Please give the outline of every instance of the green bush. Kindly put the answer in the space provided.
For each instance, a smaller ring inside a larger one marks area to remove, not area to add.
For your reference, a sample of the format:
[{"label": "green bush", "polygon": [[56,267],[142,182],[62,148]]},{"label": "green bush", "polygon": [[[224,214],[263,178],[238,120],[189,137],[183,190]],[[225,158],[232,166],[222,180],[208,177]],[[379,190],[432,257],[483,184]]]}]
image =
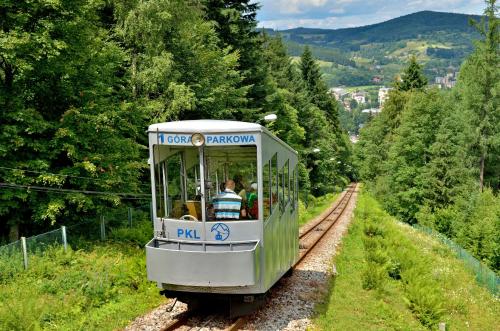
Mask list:
[{"label": "green bush", "polygon": [[444,312],[443,303],[443,296],[438,289],[437,284],[432,284],[422,279],[421,275],[414,275],[410,279],[406,278],[405,295],[404,299],[408,307],[423,325],[430,328],[435,326],[440,322]]},{"label": "green bush", "polygon": [[152,237],[153,230],[152,225],[150,221],[140,221],[131,228],[123,227],[112,229],[110,234],[110,238],[115,241],[125,241],[130,242],[136,244],[142,248]]},{"label": "green bush", "polygon": [[383,237],[384,235],[384,231],[382,227],[372,222],[365,224],[364,228],[364,232],[366,236],[372,237],[375,236],[379,236]]},{"label": "green bush", "polygon": [[44,329],[71,330],[75,329],[88,330],[113,330],[125,326],[130,320],[155,306],[164,300],[153,282],[147,280],[143,247],[139,248],[137,243],[141,240],[134,241],[130,233],[126,241],[115,242],[115,240],[101,243],[88,243],[86,250],[74,250],[70,248],[65,252],[61,246],[47,248],[42,254],[30,256],[30,265],[27,271],[22,270],[8,278],[3,278],[0,285],[0,330],[33,330]]},{"label": "green bush", "polygon": [[386,268],[375,262],[368,261],[365,269],[362,275],[362,285],[364,289],[369,290],[382,290],[387,279],[387,275]]}]

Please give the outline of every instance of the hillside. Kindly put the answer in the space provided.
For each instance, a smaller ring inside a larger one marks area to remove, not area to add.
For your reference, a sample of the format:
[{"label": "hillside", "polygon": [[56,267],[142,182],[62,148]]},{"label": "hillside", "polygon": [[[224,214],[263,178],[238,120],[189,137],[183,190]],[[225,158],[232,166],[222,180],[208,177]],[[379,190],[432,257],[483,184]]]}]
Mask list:
[{"label": "hillside", "polygon": [[443,75],[449,72],[457,71],[464,58],[472,51],[472,41],[480,36],[469,23],[470,19],[479,20],[481,16],[426,11],[422,11],[376,24],[353,28],[337,29],[324,29],[300,28],[278,31],[269,31],[270,34],[280,34],[287,44],[290,55],[295,56],[300,55],[306,45],[310,46],[315,56],[321,60],[331,62],[330,68],[324,68],[325,77],[331,86],[342,85],[353,86],[371,84],[389,84],[395,75],[400,72],[409,55],[416,55],[419,61],[425,64],[425,73],[432,82],[435,76]]},{"label": "hillside", "polygon": [[318,307],[313,330],[436,330],[442,322],[448,330],[497,330],[500,305],[497,299],[484,288],[477,284],[472,273],[467,270],[463,262],[457,259],[451,250],[429,236],[400,223],[385,213],[369,193],[363,191],[357,203],[354,220],[343,240],[342,247],[334,262],[337,274],[331,281],[329,290],[323,301]]}]

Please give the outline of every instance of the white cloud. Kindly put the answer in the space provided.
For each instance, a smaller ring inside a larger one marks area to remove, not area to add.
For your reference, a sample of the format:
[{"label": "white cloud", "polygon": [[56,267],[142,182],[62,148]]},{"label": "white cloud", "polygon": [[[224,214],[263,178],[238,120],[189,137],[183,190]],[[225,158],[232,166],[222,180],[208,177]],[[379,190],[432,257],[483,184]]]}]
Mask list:
[{"label": "white cloud", "polygon": [[481,14],[484,6],[483,0],[260,0],[262,7],[258,14],[259,26],[270,27],[280,29],[302,26],[308,27],[339,28],[364,25],[376,23],[400,16],[423,10],[428,10],[475,14]]},{"label": "white cloud", "polygon": [[307,12],[311,8],[321,7],[327,4],[328,0],[279,0],[274,2],[274,6],[278,7],[281,14],[298,14]]}]

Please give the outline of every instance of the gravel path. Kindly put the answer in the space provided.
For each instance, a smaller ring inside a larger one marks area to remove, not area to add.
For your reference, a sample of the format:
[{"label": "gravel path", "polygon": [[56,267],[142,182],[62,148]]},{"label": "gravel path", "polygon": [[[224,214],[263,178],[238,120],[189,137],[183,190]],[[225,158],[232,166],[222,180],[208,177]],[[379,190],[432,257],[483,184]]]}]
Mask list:
[{"label": "gravel path", "polygon": [[[347,206],[345,211],[336,224],[323,238],[301,263],[295,269],[292,276],[283,278],[269,291],[265,308],[248,317],[248,322],[242,330],[261,330],[265,331],[284,330],[304,330],[310,325],[315,303],[323,297],[328,289],[328,281],[334,271],[334,267],[331,262],[333,257],[350,222],[357,198],[357,191],[354,192],[353,198]],[[157,331],[161,329],[172,317],[186,310],[186,306],[178,301],[171,313],[167,310],[171,305],[170,302],[160,306],[149,313],[134,320],[125,330]],[[192,319],[188,327],[180,329],[189,330],[192,326],[194,330],[222,330],[228,326],[228,322],[217,316],[207,316],[204,321]]]}]

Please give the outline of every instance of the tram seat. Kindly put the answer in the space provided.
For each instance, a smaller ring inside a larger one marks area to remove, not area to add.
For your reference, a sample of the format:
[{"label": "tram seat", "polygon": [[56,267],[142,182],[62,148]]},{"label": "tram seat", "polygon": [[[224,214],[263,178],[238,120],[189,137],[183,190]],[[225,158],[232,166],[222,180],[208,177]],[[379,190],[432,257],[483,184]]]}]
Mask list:
[{"label": "tram seat", "polygon": [[182,200],[175,200],[173,204],[172,215],[172,217],[178,219],[183,215],[187,214],[187,212],[184,204]]},{"label": "tram seat", "polygon": [[174,203],[172,213],[172,217],[178,219],[179,219],[184,215],[191,215],[195,217],[199,220],[201,221],[202,217],[201,206],[201,201],[189,200],[184,203],[180,200],[175,200]]},{"label": "tram seat", "polygon": [[199,220],[201,221],[202,217],[201,207],[201,203],[200,201],[196,201],[188,200],[185,204],[187,210],[187,214],[191,215],[195,217]]}]

